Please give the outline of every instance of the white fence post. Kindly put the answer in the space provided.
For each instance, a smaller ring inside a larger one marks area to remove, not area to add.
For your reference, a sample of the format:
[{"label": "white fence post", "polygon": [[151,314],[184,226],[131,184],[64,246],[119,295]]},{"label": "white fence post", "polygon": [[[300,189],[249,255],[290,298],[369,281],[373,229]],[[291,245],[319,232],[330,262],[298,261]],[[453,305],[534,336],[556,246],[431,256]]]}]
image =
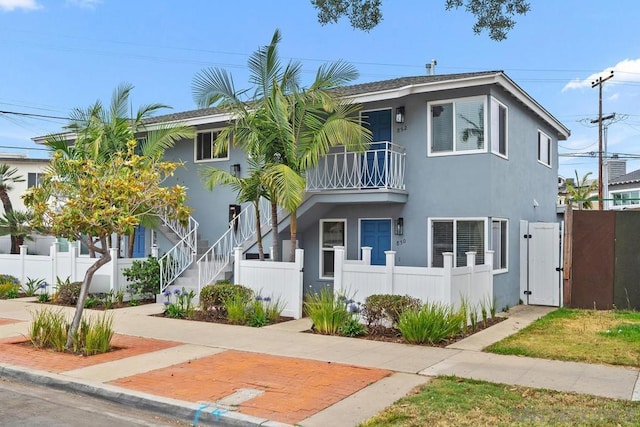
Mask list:
[{"label": "white fence post", "polygon": [[303,299],[304,297],[303,293],[304,273],[304,249],[295,249],[295,260],[296,266],[299,272],[299,281],[296,285],[296,290],[298,295],[296,298],[295,308],[297,316],[293,316],[297,319],[302,318]]},{"label": "white fence post", "polygon": [[69,252],[71,267],[71,281],[73,282],[78,280],[77,277],[78,277],[77,272],[77,258],[79,253],[78,249],[76,245],[69,245]]},{"label": "white fence post", "polygon": [[234,250],[234,284],[241,284],[241,270],[242,254],[243,250],[242,247],[235,247]]},{"label": "white fence post", "polygon": [[345,246],[334,246],[334,291],[343,289],[343,273],[345,253]]},{"label": "white fence post", "polygon": [[[451,304],[452,300],[452,274],[453,270],[454,254],[450,252],[443,252],[443,284],[444,290],[443,295],[448,300],[442,301],[447,305]],[[427,298],[422,301],[426,302]]]},{"label": "white fence post", "polygon": [[59,242],[53,242],[50,249],[50,253],[52,273],[52,282],[48,290],[48,293],[51,294],[55,293],[55,289],[57,284],[58,270],[58,258],[57,254],[59,247]]},{"label": "white fence post", "polygon": [[118,266],[118,257],[119,253],[117,248],[110,248],[111,261],[110,282],[109,287],[109,291],[113,292],[119,289]]},{"label": "white fence post", "polygon": [[19,251],[20,259],[20,283],[24,285],[25,283],[26,276],[25,265],[25,258],[27,254],[27,245],[22,244],[24,245],[20,245]]},{"label": "white fence post", "polygon": [[365,265],[371,265],[371,255],[372,247],[364,246],[360,249],[362,249],[362,260]]},{"label": "white fence post", "polygon": [[485,259],[484,264],[487,265],[489,265],[493,270],[493,265],[494,251],[492,250],[489,250],[485,251]]},{"label": "white fence post", "polygon": [[155,244],[153,244],[151,248],[151,257],[157,259],[159,258],[159,249],[157,245]]},{"label": "white fence post", "polygon": [[394,294],[394,286],[393,279],[395,264],[395,257],[396,251],[385,251],[386,261],[385,263],[386,265],[385,273],[386,279],[385,281],[386,283],[387,294]]}]

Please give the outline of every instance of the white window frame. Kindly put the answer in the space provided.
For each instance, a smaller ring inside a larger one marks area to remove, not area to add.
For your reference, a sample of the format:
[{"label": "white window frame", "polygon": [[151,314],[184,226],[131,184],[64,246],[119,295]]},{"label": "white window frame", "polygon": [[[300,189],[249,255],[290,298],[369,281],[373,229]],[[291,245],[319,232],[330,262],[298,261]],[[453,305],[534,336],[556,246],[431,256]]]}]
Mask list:
[{"label": "white window frame", "polygon": [[[504,273],[508,272],[509,260],[509,220],[505,218],[493,217],[495,218],[491,218],[491,235],[490,250],[494,250],[494,260],[493,273],[496,274]],[[496,249],[495,242],[493,238],[493,229],[494,223],[500,224],[500,229],[502,232],[502,223],[506,223],[505,229],[506,235],[504,239],[505,243],[505,247],[500,249],[505,255],[505,265],[495,269],[496,262],[500,263],[500,260],[498,258],[499,253]]]},{"label": "white window frame", "polygon": [[[209,129],[197,131],[194,137],[194,163],[200,163],[222,161],[229,161],[230,142],[229,140],[227,144],[226,157],[215,157],[214,152],[215,144],[215,140],[218,138],[213,138],[213,134],[221,132],[223,128],[216,128],[212,129]],[[212,137],[211,158],[202,159],[198,159],[198,135],[205,133],[211,133]]]},{"label": "white window frame", "polygon": [[[488,116],[487,112],[488,108],[487,101],[488,96],[480,96],[466,97],[431,101],[427,102],[427,153],[428,157],[434,157],[471,154],[486,153],[488,152],[489,141],[488,137]],[[470,150],[457,150],[456,131],[456,113],[455,106],[457,102],[464,102],[473,101],[482,100],[484,112],[483,117],[484,141],[484,146],[482,149]],[[432,107],[442,104],[453,104],[454,111],[453,114],[453,137],[454,135],[453,148],[451,151],[432,151]]]},{"label": "white window frame", "polygon": [[[27,175],[27,188],[35,187],[39,187],[40,186],[45,173],[43,172],[28,172]],[[32,175],[34,179],[34,183],[31,185],[30,180],[31,182],[31,177]]]},{"label": "white window frame", "polygon": [[[552,167],[552,151],[553,141],[549,135],[538,129],[537,134],[537,153],[538,163],[550,168]],[[547,159],[542,159],[544,153],[543,148],[541,143],[543,142],[543,138],[546,138],[547,145],[546,149]]]},{"label": "white window frame", "polygon": [[484,251],[486,251],[488,241],[487,237],[488,233],[488,217],[430,217],[428,220],[428,237],[427,241],[428,249],[428,266],[431,268],[440,268],[438,267],[433,267],[433,241],[432,228],[433,222],[438,222],[453,221],[453,240],[454,268],[457,267],[456,258],[457,260],[457,230],[456,223],[459,221],[474,221],[483,222],[484,242]]},{"label": "white window frame", "polygon": [[[490,125],[491,129],[491,152],[496,155],[503,158],[508,159],[509,143],[508,139],[509,121],[509,110],[507,106],[493,97],[491,97],[491,121]],[[505,112],[504,134],[505,142],[505,153],[500,153],[500,135],[499,116],[500,108],[504,108]],[[494,106],[497,106],[496,117],[494,117]]]},{"label": "white window frame", "polygon": [[347,218],[327,218],[319,220],[319,278],[325,280],[334,280],[334,275],[330,276],[324,275],[324,264],[323,266],[324,256],[323,258],[325,252],[335,252],[334,247],[327,248],[323,247],[323,236],[324,224],[327,223],[342,222],[344,225],[344,238],[343,245],[346,251],[347,243]]}]

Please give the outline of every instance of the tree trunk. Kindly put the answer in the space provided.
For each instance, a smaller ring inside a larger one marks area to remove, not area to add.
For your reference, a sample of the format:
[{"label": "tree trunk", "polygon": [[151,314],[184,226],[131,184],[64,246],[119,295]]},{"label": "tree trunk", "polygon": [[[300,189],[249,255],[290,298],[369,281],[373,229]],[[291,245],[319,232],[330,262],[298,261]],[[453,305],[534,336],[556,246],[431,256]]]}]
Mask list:
[{"label": "tree trunk", "polygon": [[106,243],[106,237],[100,237],[101,247],[98,249],[92,242],[89,246],[90,250],[93,249],[94,253],[97,252],[102,255],[87,271],[85,274],[78,299],[74,316],[68,332],[65,348],[67,349],[71,349],[73,345],[73,338],[76,334],[78,330],[82,316],[84,306],[92,279],[96,271],[102,266],[111,261],[111,256]]},{"label": "tree trunk", "polygon": [[[11,200],[5,188],[0,188],[0,200],[2,203],[5,212],[5,216],[13,211],[12,206]],[[11,245],[10,254],[19,254],[19,245],[16,236],[12,235],[10,237]]]},{"label": "tree trunk", "polygon": [[264,261],[264,251],[262,239],[261,224],[260,215],[259,202],[259,198],[253,202],[256,215],[256,235],[259,254],[259,260]]},{"label": "tree trunk", "polygon": [[13,254],[19,254],[19,245],[22,243],[19,243],[19,238],[13,235],[10,236],[11,244],[11,249],[10,253]]},{"label": "tree trunk", "polygon": [[290,230],[291,248],[289,258],[289,262],[295,262],[295,252],[297,248],[297,209],[293,209],[290,214]]},{"label": "tree trunk", "polygon": [[128,238],[127,257],[129,258],[133,258],[135,239],[135,231],[130,234],[129,234]]},{"label": "tree trunk", "polygon": [[278,229],[278,213],[277,215],[278,207],[275,201],[275,195],[271,194],[271,224],[272,232],[271,230],[272,237],[273,257],[273,261],[280,261],[281,257],[280,256],[279,242]]}]

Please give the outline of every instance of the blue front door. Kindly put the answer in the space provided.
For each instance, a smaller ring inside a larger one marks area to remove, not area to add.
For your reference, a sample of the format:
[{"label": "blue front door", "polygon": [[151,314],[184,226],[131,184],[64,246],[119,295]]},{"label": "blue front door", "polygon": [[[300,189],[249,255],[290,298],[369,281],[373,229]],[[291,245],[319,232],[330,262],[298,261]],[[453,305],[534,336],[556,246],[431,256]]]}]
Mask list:
[{"label": "blue front door", "polygon": [[372,142],[363,162],[363,170],[362,183],[364,187],[385,187],[386,181],[388,158],[387,159],[389,145],[391,141],[391,110],[366,111],[362,115],[364,126],[371,131],[372,137]]},{"label": "blue front door", "polygon": [[386,260],[386,256],[384,252],[391,249],[391,220],[385,219],[372,219],[370,220],[361,220],[361,246],[367,246],[372,247],[371,258],[371,265],[385,265]]},{"label": "blue front door", "polygon": [[146,257],[145,248],[145,227],[141,226],[137,226],[134,233],[134,241],[133,254],[133,258],[141,258]]}]

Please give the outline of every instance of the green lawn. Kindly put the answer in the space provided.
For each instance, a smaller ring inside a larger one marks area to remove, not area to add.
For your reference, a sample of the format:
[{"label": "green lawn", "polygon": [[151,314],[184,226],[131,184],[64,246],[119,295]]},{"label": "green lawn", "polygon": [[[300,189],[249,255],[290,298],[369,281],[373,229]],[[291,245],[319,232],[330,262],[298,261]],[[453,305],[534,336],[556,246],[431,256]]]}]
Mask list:
[{"label": "green lawn", "polygon": [[434,426],[575,426],[640,426],[640,402],[634,402],[617,400],[515,386],[494,384],[480,381],[466,380],[453,377],[439,377],[418,389],[415,393],[400,400],[384,411],[361,425],[363,427],[383,427],[394,426],[411,427]]},{"label": "green lawn", "polygon": [[608,311],[582,310],[561,308],[543,317],[517,333],[485,349],[485,351],[502,354],[520,355],[550,359],[640,367],[640,312],[612,310]]}]

